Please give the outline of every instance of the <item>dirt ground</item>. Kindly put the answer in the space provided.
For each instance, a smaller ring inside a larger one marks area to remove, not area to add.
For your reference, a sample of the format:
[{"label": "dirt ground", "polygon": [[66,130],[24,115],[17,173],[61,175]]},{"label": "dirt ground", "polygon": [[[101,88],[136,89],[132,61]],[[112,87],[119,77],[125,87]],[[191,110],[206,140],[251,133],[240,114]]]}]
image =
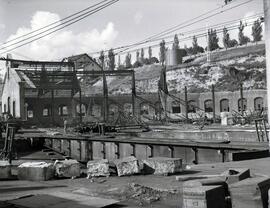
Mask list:
[{"label": "dirt ground", "polygon": [[[95,178],[91,180],[85,177],[73,179],[62,179],[40,182],[18,181],[19,180],[0,181],[0,201],[11,200],[15,198],[31,195],[51,193],[59,191],[63,192],[79,194],[86,196],[92,196],[118,200],[120,202],[115,205],[108,207],[155,207],[159,208],[163,207],[174,208],[182,208],[182,199],[181,195],[182,183],[175,180],[175,175],[167,176],[145,175],[138,175],[136,176],[130,176],[120,177],[116,176]],[[235,162],[197,165],[190,166],[188,170],[176,175],[198,175],[219,174],[229,168],[250,168],[252,175],[265,175],[269,176],[270,170],[270,158]],[[0,203],[0,207],[7,206]]]}]

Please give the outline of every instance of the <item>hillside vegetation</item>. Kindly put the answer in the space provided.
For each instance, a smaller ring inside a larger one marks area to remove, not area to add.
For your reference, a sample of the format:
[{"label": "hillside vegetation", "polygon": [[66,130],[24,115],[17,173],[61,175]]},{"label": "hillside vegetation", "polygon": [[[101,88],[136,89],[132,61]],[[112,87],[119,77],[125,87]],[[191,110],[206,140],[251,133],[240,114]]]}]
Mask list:
[{"label": "hillside vegetation", "polygon": [[[174,92],[183,92],[185,86],[187,86],[189,92],[205,92],[210,91],[211,85],[215,85],[215,89],[218,91],[233,91],[239,89],[239,83],[243,82],[244,89],[266,89],[266,70],[265,49],[264,44],[261,43],[256,45],[253,44],[248,46],[232,49],[225,51],[218,51],[211,54],[212,62],[207,64],[205,53],[192,59],[190,63],[167,68],[167,82],[169,91]],[[161,65],[146,65],[146,66],[135,68],[136,86],[137,93],[156,93],[158,90],[158,82],[161,69]],[[131,93],[131,77],[108,77],[107,82],[109,89],[109,94],[122,94]],[[85,83],[84,84],[87,89],[87,94],[90,95],[102,93],[103,84],[101,79],[100,79],[92,85]]]}]

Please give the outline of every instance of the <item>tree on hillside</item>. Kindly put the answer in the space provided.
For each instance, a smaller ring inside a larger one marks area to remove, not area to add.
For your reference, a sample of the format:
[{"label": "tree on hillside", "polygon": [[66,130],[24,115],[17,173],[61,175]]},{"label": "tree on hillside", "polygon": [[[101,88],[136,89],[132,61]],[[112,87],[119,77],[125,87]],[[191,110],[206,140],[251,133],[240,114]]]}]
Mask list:
[{"label": "tree on hillside", "polygon": [[148,51],[148,57],[150,61],[152,57],[152,50],[151,46],[149,46]]},{"label": "tree on hillside", "polygon": [[218,43],[219,39],[217,36],[217,34],[216,30],[210,29],[208,31],[208,46],[210,51],[212,51],[218,49],[219,47]]},{"label": "tree on hillside", "polygon": [[131,55],[132,54],[128,53],[125,58],[125,67],[128,69],[132,67],[131,60]]},{"label": "tree on hillside", "polygon": [[115,68],[115,55],[113,51],[113,49],[110,49],[108,52],[109,64],[108,62],[109,66],[109,70],[113,71]]},{"label": "tree on hillside", "polygon": [[262,37],[262,27],[261,22],[258,18],[258,20],[254,21],[252,28],[252,33],[254,43],[255,42],[261,41]]},{"label": "tree on hillside", "polygon": [[141,52],[141,61],[143,64],[144,60],[144,49],[142,47]]},{"label": "tree on hillside", "polygon": [[238,37],[239,41],[239,45],[244,45],[248,43],[249,41],[250,43],[250,39],[246,36],[244,35],[243,31],[245,27],[245,26],[242,22],[241,20],[240,23],[240,24],[238,28],[239,30]]},{"label": "tree on hillside", "polygon": [[103,49],[100,53],[99,60],[101,66],[104,67],[104,63],[105,55],[104,57],[104,52]]},{"label": "tree on hillside", "polygon": [[138,51],[136,51],[136,61],[139,62],[140,52]]},{"label": "tree on hillside", "polygon": [[172,48],[174,50],[179,49],[179,40],[177,34],[175,34],[174,39],[173,45]]},{"label": "tree on hillside", "polygon": [[160,43],[160,62],[163,66],[164,65],[166,52],[165,43],[165,42],[163,39]]},{"label": "tree on hillside", "polygon": [[229,48],[230,36],[226,27],[224,27],[223,30],[223,44],[226,49]]}]

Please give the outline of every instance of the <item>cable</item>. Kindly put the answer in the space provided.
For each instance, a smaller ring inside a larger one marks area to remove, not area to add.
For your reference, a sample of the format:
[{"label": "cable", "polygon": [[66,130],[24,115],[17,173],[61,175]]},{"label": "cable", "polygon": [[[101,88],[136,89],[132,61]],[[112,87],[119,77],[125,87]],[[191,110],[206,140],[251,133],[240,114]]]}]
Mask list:
[{"label": "cable", "polygon": [[73,13],[73,14],[66,17],[58,21],[56,21],[47,25],[30,32],[22,35],[18,37],[14,38],[3,43],[1,44],[4,45],[10,42],[14,42],[13,41],[29,35],[34,33],[40,30],[44,29],[53,25],[57,23],[63,23],[61,22],[72,17],[85,11],[89,10],[89,9],[99,5],[100,4],[104,3],[105,2],[110,0],[104,0],[98,3],[88,7],[75,13]]},{"label": "cable", "polygon": [[[179,28],[175,29],[173,29],[177,27],[175,26],[170,29],[170,31],[171,29],[170,33],[171,33],[177,30],[182,29],[186,27],[190,26],[194,24],[210,18],[217,15],[230,10],[238,7],[248,3],[254,0],[250,0],[246,1],[242,3],[238,4],[234,6],[224,10],[211,15],[206,17],[202,19],[200,19],[196,21],[183,26]],[[135,43],[136,44],[140,44],[141,42],[145,42],[150,41],[154,37],[159,36],[165,32],[163,31],[164,32],[159,33],[148,38],[142,41]],[[199,17],[204,16],[206,15],[204,14],[211,13],[212,11],[212,10],[208,12],[201,15],[199,15]],[[123,50],[118,53],[121,53],[131,48],[131,47],[128,48]],[[165,29],[166,33],[167,34],[168,34],[168,30],[169,30],[168,28],[166,31]],[[198,19],[198,17],[196,18],[191,19],[191,20]],[[182,25],[182,24],[178,25],[177,26],[178,27]],[[220,8],[219,6],[218,8]],[[214,10],[216,10],[215,8]]]},{"label": "cable", "polygon": [[[229,21],[224,22],[217,24],[209,26],[212,29],[218,28],[218,26],[222,26],[222,29],[225,26],[229,25],[229,23],[234,23],[235,21],[235,24],[239,22],[240,20],[244,21],[245,20],[252,19],[256,17],[260,17],[262,13],[257,13],[259,14],[252,15],[245,18],[237,19]],[[203,28],[197,28],[197,29],[184,32],[177,34],[172,35],[151,40],[151,41],[144,42],[140,44],[138,44],[136,45],[141,45],[145,44],[149,42],[155,42],[159,40],[166,39],[174,37],[174,35],[180,35],[185,36],[187,34],[193,33],[195,32],[206,31],[205,27],[201,27]],[[114,50],[117,50],[132,46],[135,46],[136,44],[129,44],[131,45],[127,45],[116,47],[115,46]],[[92,54],[98,54],[101,52],[99,51],[95,51],[97,52],[92,52],[88,54],[94,55]],[[105,50],[102,52],[107,52],[110,50]]]},{"label": "cable", "polygon": [[[95,10],[97,10],[100,8],[105,8],[104,6],[110,5],[120,0],[112,0],[108,3],[106,3],[101,6],[98,7],[92,10],[82,14],[77,17],[73,18],[72,19],[55,26],[46,30],[36,34],[24,39],[8,45],[1,48],[0,49],[1,50],[2,50],[11,46],[16,45],[19,43],[24,42],[37,36],[50,31],[53,29],[57,28],[59,29],[55,30],[54,30],[51,32],[55,32],[66,27],[79,21],[83,19],[96,12],[92,12]],[[58,27],[64,24],[65,26],[59,28]],[[49,33],[47,34],[52,34],[50,33]],[[73,22],[71,21],[74,20]],[[69,23],[70,21],[71,23]],[[66,24],[68,23],[70,24]]]}]

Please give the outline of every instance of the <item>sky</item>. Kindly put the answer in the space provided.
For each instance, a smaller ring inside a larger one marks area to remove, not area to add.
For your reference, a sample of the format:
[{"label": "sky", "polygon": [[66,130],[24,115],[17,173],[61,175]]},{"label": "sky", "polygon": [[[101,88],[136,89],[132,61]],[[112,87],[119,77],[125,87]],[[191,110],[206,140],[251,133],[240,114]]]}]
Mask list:
[{"label": "sky", "polygon": [[[62,58],[76,54],[93,52],[138,42],[171,27],[193,18],[210,10],[214,9],[223,5],[223,0],[122,0],[109,7],[52,35],[15,50],[11,52],[14,58],[34,60],[62,60]],[[0,0],[0,39],[1,49],[6,41],[24,34],[63,18],[96,3],[102,0],[4,0]],[[263,12],[263,0],[251,0],[250,2],[235,9],[221,13],[207,20],[192,25],[176,32],[179,33],[228,21],[243,18],[255,14]],[[191,41],[180,42],[180,47],[191,46]],[[249,0],[235,0],[229,7]],[[231,38],[237,38],[237,30],[231,33]],[[205,43],[205,37],[197,40],[203,46]],[[250,28],[246,28],[245,32],[248,36],[251,30]],[[1,56],[5,56],[5,50],[0,50]],[[158,47],[153,53],[158,57]],[[124,62],[124,53],[120,58]],[[131,56],[135,57],[134,52]],[[167,47],[172,47],[168,44]]]}]

